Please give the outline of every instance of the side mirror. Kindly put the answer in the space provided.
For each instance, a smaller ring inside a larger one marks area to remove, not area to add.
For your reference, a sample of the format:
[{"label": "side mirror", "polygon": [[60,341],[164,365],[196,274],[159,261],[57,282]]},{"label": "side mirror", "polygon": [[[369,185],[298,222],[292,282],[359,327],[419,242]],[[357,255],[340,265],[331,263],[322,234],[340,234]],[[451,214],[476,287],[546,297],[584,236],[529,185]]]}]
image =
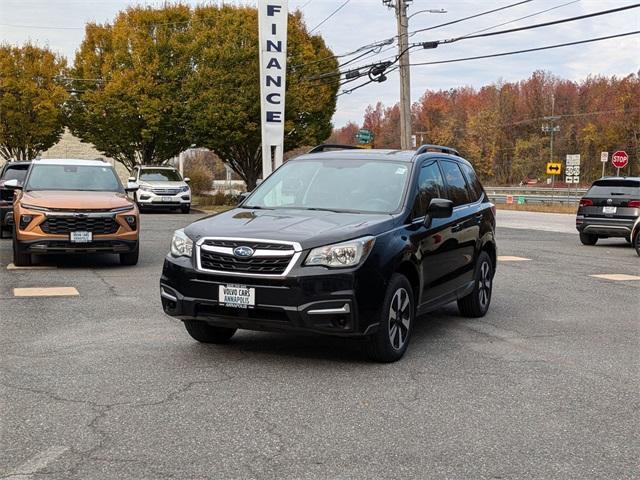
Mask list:
[{"label": "side mirror", "polygon": [[238,205],[241,205],[244,201],[250,194],[250,192],[242,192],[244,193],[240,193],[238,203]]},{"label": "side mirror", "polygon": [[10,180],[5,181],[3,186],[5,189],[12,190],[22,190],[22,186],[18,179],[10,179]]},{"label": "side mirror", "polygon": [[183,180],[184,182],[188,183],[192,180],[188,177],[185,177]]},{"label": "side mirror", "polygon": [[129,177],[128,180],[128,182],[133,183],[137,182],[136,181],[136,178],[134,177]]},{"label": "side mirror", "polygon": [[139,185],[137,183],[130,181],[129,182],[125,188],[125,192],[130,193],[135,192],[139,189]]},{"label": "side mirror", "polygon": [[428,207],[426,216],[425,217],[425,223],[429,224],[432,219],[437,218],[448,218],[452,216],[453,212],[453,203],[451,200],[439,198],[433,198]]}]

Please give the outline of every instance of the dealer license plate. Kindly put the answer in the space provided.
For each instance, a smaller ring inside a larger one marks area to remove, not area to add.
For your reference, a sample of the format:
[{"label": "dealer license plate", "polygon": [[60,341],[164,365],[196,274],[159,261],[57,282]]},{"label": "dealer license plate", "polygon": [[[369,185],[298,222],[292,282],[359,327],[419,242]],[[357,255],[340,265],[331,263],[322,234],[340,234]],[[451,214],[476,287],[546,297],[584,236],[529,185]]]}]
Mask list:
[{"label": "dealer license plate", "polygon": [[251,288],[241,285],[228,284],[230,285],[219,285],[219,303],[229,307],[240,308],[249,308],[255,306],[255,288]]},{"label": "dealer license plate", "polygon": [[70,232],[70,242],[73,243],[90,243],[92,240],[92,232],[84,231],[78,231],[74,232]]},{"label": "dealer license plate", "polygon": [[162,198],[161,196],[161,201],[164,202],[173,202],[178,200],[173,197],[167,196],[163,196]]},{"label": "dealer license plate", "polygon": [[617,207],[611,206],[604,206],[603,209],[603,213],[606,214],[615,214],[617,210]]}]

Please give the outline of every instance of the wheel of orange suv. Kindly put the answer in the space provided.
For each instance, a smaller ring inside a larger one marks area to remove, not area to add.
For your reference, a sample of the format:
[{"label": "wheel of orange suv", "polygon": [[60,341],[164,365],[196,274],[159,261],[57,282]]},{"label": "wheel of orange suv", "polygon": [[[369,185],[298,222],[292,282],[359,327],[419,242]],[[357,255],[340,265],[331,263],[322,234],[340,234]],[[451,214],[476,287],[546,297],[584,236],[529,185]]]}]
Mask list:
[{"label": "wheel of orange suv", "polygon": [[22,252],[19,249],[19,245],[16,234],[16,227],[13,230],[13,264],[16,266],[30,266],[32,262],[31,254]]},{"label": "wheel of orange suv", "polygon": [[367,347],[368,356],[373,360],[386,363],[397,361],[403,356],[407,349],[413,328],[415,313],[413,290],[407,278],[403,275],[395,273],[392,277],[387,290],[380,315],[380,323],[377,331],[369,340]]},{"label": "wheel of orange suv", "polygon": [[139,242],[137,242],[135,248],[133,251],[126,253],[120,253],[119,256],[121,265],[129,265],[129,266],[137,264],[139,259]]}]

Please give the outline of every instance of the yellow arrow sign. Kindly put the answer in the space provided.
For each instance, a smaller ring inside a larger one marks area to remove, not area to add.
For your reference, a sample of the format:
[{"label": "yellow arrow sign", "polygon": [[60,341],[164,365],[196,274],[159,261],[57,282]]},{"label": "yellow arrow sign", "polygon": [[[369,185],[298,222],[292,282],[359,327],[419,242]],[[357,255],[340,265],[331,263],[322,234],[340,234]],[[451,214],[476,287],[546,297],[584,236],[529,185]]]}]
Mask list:
[{"label": "yellow arrow sign", "polygon": [[560,163],[556,163],[548,162],[546,168],[546,173],[552,175],[559,175],[561,172],[562,168],[562,164]]}]

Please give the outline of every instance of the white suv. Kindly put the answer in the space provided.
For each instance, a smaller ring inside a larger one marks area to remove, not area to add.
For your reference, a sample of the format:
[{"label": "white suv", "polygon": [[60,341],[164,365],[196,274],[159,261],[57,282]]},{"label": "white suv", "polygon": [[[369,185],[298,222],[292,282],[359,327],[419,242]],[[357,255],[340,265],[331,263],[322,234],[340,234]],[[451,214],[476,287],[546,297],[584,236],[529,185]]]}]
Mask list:
[{"label": "white suv", "polygon": [[133,176],[129,178],[129,182],[137,183],[139,188],[135,196],[135,200],[140,210],[148,208],[180,208],[183,213],[189,213],[191,204],[191,191],[188,185],[190,178],[182,178],[179,172],[174,167],[154,166],[138,166],[134,168]]}]

